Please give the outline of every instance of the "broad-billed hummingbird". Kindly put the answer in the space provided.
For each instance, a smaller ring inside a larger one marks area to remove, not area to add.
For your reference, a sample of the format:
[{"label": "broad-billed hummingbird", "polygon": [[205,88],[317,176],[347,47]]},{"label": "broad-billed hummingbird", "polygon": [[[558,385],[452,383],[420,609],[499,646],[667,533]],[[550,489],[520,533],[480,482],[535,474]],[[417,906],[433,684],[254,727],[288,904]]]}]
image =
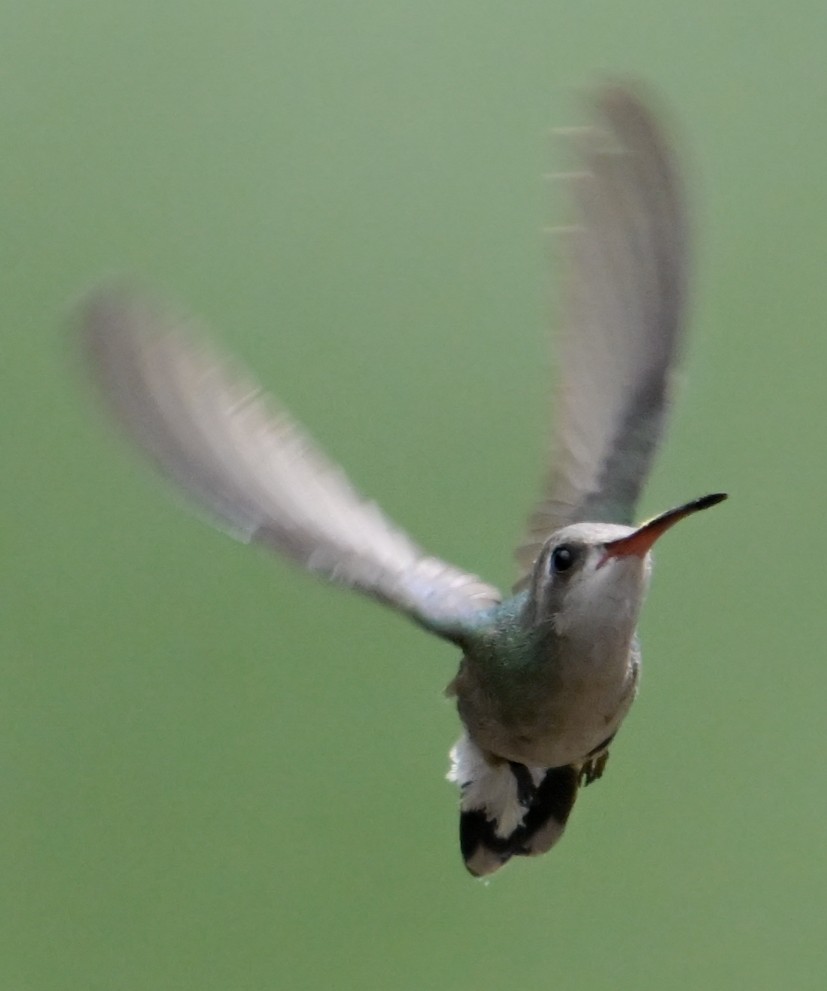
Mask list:
[{"label": "broad-billed hummingbird", "polygon": [[460,844],[466,867],[474,875],[490,874],[514,856],[541,854],[560,838],[581,785],[601,776],[612,741],[635,696],[641,667],[636,627],[650,571],[652,545],[673,523],[726,497],[718,493],[687,503],[635,528],[630,524],[661,438],[684,329],[687,271],[687,222],[678,168],[657,116],[635,86],[607,85],[595,95],[596,125],[569,133],[580,167],[566,176],[574,216],[558,235],[564,269],[559,381],[549,475],[544,496],[529,521],[527,538],[517,552],[520,574],[511,596],[424,551],[359,492],[292,419],[240,368],[214,350],[188,319],[134,293],[101,289],[88,300],[82,316],[84,351],[94,378],[110,409],[135,443],[225,531],[286,555],[331,582],[353,587],[405,613],[425,629],[457,645],[464,656],[447,692],[454,697],[465,731],[451,752],[450,778],[461,789]]}]

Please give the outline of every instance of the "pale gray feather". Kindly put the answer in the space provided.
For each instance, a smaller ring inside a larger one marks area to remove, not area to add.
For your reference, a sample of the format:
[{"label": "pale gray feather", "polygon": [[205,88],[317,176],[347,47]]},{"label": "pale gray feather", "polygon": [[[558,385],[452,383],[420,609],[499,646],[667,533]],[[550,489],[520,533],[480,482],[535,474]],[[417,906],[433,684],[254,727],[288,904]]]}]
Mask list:
[{"label": "pale gray feather", "polygon": [[684,325],[687,266],[687,225],[680,180],[670,147],[655,116],[635,90],[619,86],[602,89],[596,102],[600,125],[572,133],[572,140],[583,169],[567,178],[574,208],[573,224],[558,234],[565,268],[559,382],[555,395],[555,418],[545,496],[530,518],[526,541],[516,552],[523,583],[545,540],[556,530],[572,522],[597,521],[630,524],[663,432]]},{"label": "pale gray feather", "polygon": [[307,569],[337,583],[354,587],[398,608],[432,631],[451,638],[478,612],[500,601],[498,590],[424,552],[353,488],[341,469],[328,460],[301,429],[242,369],[218,354],[189,322],[148,301],[123,293],[103,291],[89,299],[82,318],[85,351],[91,371],[110,408],[132,438],[168,477],[174,480],[222,527],[240,540],[257,542],[287,555]]}]

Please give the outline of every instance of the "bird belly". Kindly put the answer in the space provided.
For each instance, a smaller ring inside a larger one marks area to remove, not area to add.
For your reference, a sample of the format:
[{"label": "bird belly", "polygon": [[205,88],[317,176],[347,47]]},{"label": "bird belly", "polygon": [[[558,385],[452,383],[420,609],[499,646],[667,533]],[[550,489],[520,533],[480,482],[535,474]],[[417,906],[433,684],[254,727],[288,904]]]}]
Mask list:
[{"label": "bird belly", "polygon": [[487,677],[465,663],[452,687],[456,694],[459,713],[473,740],[482,748],[499,757],[531,766],[550,768],[579,763],[598,749],[617,732],[635,697],[638,679],[639,659],[633,650],[619,664],[579,665],[569,670],[556,664],[510,674],[506,686],[497,675]]}]

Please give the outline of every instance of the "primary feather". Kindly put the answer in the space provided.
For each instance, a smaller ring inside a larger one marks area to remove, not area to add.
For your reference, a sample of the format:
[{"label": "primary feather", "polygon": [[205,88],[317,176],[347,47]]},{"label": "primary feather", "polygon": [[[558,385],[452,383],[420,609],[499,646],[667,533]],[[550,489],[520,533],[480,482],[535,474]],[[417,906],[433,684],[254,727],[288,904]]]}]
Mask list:
[{"label": "primary feather", "polygon": [[657,118],[633,88],[615,86],[602,89],[595,103],[600,125],[574,132],[572,139],[583,170],[567,177],[574,208],[573,223],[558,234],[563,257],[564,286],[559,385],[555,393],[555,418],[545,495],[529,519],[526,541],[516,551],[522,585],[547,537],[570,522],[593,521],[630,524],[663,432],[684,326],[687,267],[687,224],[678,169]]},{"label": "primary feather", "polygon": [[452,637],[474,614],[500,601],[498,590],[425,552],[356,491],[340,468],[328,460],[294,421],[243,370],[217,352],[189,322],[156,305],[129,294],[104,291],[93,296],[86,305],[83,328],[87,360],[107,404],[138,446],[221,526],[239,539],[261,543],[333,582],[354,587],[404,611],[421,624],[443,636]]}]

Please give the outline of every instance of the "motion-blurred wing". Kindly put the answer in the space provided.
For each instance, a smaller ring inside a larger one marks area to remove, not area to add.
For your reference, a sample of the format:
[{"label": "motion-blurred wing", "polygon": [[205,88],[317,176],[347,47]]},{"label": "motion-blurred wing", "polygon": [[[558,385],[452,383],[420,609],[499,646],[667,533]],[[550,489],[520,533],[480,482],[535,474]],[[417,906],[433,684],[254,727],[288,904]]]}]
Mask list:
[{"label": "motion-blurred wing", "polygon": [[245,372],[218,355],[186,322],[133,297],[105,292],[93,297],[85,310],[83,329],[87,361],[111,410],[136,443],[220,525],[240,540],[258,542],[283,553],[328,580],[356,588],[400,609],[431,630],[449,637],[468,617],[500,600],[498,592],[478,579],[424,553],[373,504],[361,498],[338,467],[328,461],[301,429],[264,394]]},{"label": "motion-blurred wing", "polygon": [[565,282],[561,355],[561,379],[556,392],[556,415],[546,496],[530,518],[526,542],[516,551],[522,577],[529,571],[545,539],[560,526],[579,521],[602,521],[630,524],[661,437],[669,405],[672,374],[679,354],[684,322],[687,269],[687,227],[680,181],[672,151],[657,118],[636,91],[616,86],[603,89],[595,100],[601,126],[574,132],[573,141],[584,170],[567,178],[574,206],[573,226],[561,232]]}]

